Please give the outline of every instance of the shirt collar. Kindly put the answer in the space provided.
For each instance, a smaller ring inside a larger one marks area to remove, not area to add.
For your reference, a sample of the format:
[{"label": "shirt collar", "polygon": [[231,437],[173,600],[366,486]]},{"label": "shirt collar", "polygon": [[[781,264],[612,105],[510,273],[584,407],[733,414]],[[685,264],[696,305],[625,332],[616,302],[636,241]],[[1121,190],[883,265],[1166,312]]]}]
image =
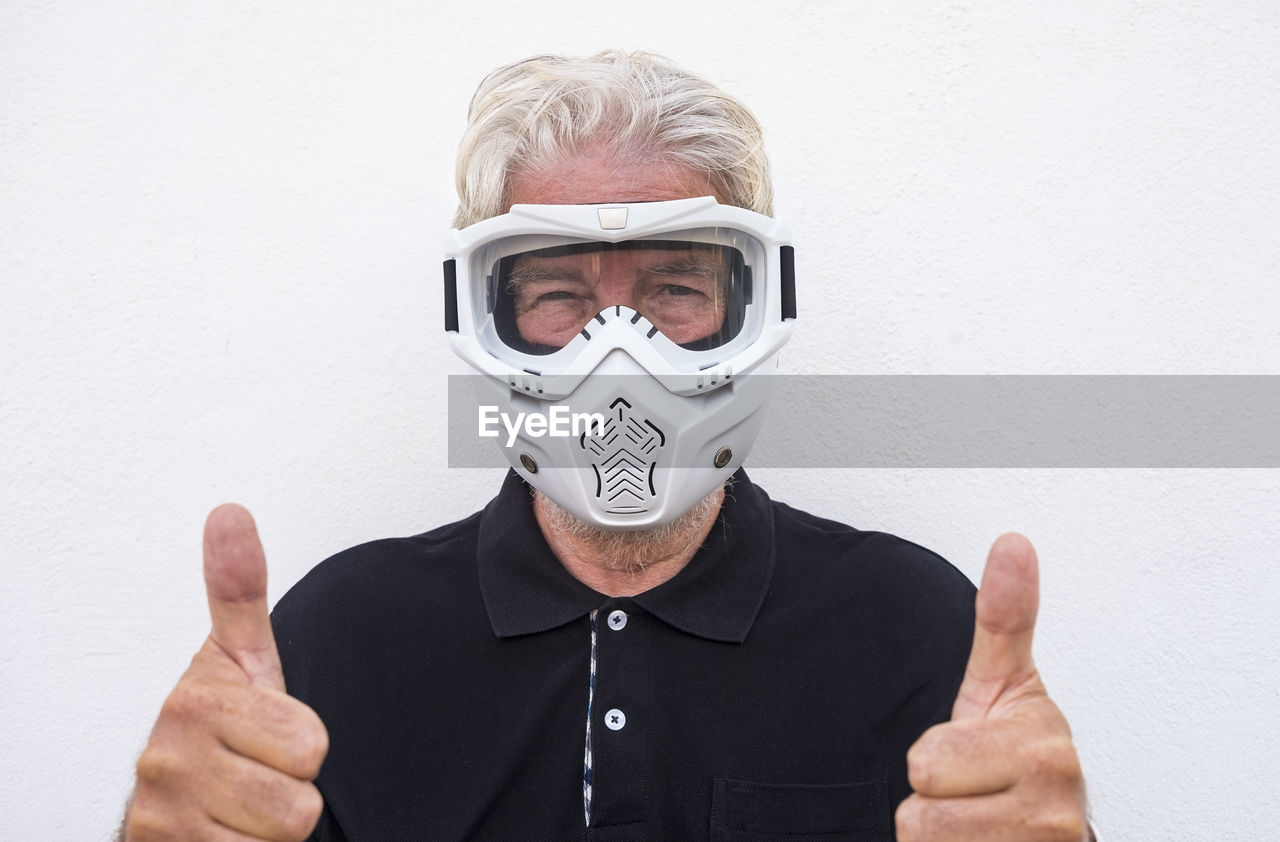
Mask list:
[{"label": "shirt collar", "polygon": [[[742,642],[747,635],[769,587],[775,561],[772,508],[767,495],[738,470],[713,528],[689,564],[668,582],[630,599],[646,610],[680,631],[717,641]],[[554,629],[585,615],[610,598],[574,579],[554,556],[541,533],[533,513],[531,488],[513,471],[509,472],[499,493],[481,513],[477,553],[480,586],[492,628],[498,637],[511,637]]]}]

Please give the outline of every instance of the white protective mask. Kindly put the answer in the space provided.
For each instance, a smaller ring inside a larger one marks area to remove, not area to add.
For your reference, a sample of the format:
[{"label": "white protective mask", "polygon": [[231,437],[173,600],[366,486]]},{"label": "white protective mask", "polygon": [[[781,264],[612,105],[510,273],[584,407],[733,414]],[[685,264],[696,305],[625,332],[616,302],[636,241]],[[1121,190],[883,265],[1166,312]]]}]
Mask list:
[{"label": "white protective mask", "polygon": [[784,226],[771,218],[706,197],[662,202],[598,205],[514,205],[509,212],[446,235],[446,325],[454,351],[484,376],[476,387],[481,406],[494,406],[508,419],[526,419],[518,429],[497,438],[510,464],[524,479],[581,520],[610,530],[648,529],[674,520],[716,488],[742,464],[760,428],[779,349],[789,339],[795,315],[793,255]]}]

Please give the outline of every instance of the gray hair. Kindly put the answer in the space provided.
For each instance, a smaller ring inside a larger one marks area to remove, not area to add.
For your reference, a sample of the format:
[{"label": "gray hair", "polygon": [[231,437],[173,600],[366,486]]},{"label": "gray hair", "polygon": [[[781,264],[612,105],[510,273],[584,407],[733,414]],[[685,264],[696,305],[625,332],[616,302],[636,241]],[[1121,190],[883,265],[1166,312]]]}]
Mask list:
[{"label": "gray hair", "polygon": [[768,215],[772,213],[772,186],[759,123],[745,105],[707,81],[658,56],[642,52],[607,51],[582,59],[541,55],[500,68],[484,79],[470,102],[468,127],[460,144],[455,178],[460,201],[454,224],[458,229],[507,211],[510,179],[583,152],[594,143],[605,143],[622,156],[680,166],[706,175],[717,193],[728,203]]}]

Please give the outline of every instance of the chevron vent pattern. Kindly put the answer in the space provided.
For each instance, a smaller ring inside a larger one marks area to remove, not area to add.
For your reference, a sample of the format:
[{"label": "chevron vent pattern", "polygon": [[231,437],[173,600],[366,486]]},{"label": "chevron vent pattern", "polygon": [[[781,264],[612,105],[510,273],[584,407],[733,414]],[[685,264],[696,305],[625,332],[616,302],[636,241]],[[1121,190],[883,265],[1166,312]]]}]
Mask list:
[{"label": "chevron vent pattern", "polygon": [[635,413],[630,403],[620,396],[610,405],[603,428],[595,436],[581,435],[580,444],[590,456],[597,482],[596,495],[604,504],[605,511],[610,514],[637,514],[646,512],[655,496],[654,471],[665,445],[665,434],[649,420]]}]

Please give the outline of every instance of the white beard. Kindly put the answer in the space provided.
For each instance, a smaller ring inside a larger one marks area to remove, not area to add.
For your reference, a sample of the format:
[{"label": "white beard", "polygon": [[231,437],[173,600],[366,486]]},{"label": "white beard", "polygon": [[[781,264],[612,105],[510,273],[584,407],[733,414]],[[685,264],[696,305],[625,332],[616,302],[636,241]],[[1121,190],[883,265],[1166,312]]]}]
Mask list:
[{"label": "white beard", "polygon": [[536,505],[540,505],[550,528],[590,547],[600,566],[612,572],[635,574],[643,572],[649,565],[674,555],[689,544],[704,527],[707,519],[717,512],[723,501],[725,491],[732,483],[732,477],[722,486],[717,488],[673,521],[650,529],[623,531],[609,531],[581,520],[536,489],[532,489]]}]

